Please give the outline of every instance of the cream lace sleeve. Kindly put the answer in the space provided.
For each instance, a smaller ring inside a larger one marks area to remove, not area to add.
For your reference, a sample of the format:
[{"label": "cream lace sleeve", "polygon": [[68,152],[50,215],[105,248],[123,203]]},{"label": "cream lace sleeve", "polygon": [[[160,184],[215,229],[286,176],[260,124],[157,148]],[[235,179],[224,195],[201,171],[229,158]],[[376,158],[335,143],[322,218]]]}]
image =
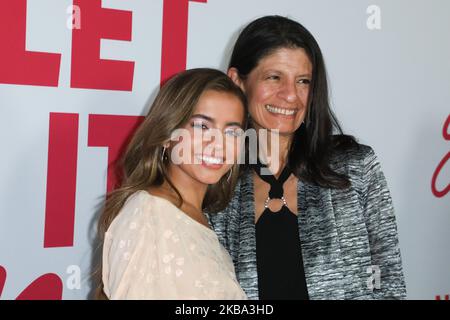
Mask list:
[{"label": "cream lace sleeve", "polygon": [[133,194],[128,200],[106,233],[103,251],[103,281],[105,294],[111,299],[140,299],[144,298],[151,299],[164,298],[168,294],[164,288],[170,285],[169,279],[164,279],[165,283],[161,284],[161,279],[158,275],[159,271],[157,267],[158,254],[156,247],[157,236],[156,232],[157,224],[151,212],[151,203],[145,198]]}]

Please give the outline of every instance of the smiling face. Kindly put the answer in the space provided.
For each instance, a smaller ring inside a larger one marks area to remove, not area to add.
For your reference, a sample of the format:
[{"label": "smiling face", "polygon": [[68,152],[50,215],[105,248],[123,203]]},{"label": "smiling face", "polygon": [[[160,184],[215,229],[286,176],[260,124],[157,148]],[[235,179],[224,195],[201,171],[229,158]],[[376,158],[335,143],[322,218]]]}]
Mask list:
[{"label": "smiling face", "polygon": [[[233,94],[211,90],[208,90],[202,94],[198,103],[195,108],[191,118],[182,129],[183,135],[181,141],[173,143],[172,150],[183,150],[183,159],[182,163],[176,164],[171,164],[172,172],[177,172],[189,179],[193,179],[202,184],[215,184],[230,170],[233,163],[236,163],[239,155],[241,139],[240,137],[243,125],[245,112],[244,107],[240,99]],[[177,152],[172,152],[172,157],[176,156]]]},{"label": "smiling face", "polygon": [[252,119],[253,126],[257,129],[263,128],[271,130],[278,129],[282,135],[291,135],[299,128],[305,117],[306,113],[312,75],[312,65],[309,58],[304,49],[298,48],[282,48],[261,59],[258,64],[248,75],[245,80],[241,80],[236,69],[231,68],[228,73],[235,83],[243,89],[247,96],[249,104],[249,112]]}]

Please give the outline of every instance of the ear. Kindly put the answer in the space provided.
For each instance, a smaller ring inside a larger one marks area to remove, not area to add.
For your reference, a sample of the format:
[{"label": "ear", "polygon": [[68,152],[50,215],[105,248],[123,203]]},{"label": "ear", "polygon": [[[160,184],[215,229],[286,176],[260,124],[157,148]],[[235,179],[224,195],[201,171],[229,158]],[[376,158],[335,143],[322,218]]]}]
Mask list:
[{"label": "ear", "polygon": [[239,86],[244,93],[245,93],[245,89],[244,84],[241,78],[240,78],[238,70],[235,68],[233,67],[228,70],[227,74],[237,86]]}]

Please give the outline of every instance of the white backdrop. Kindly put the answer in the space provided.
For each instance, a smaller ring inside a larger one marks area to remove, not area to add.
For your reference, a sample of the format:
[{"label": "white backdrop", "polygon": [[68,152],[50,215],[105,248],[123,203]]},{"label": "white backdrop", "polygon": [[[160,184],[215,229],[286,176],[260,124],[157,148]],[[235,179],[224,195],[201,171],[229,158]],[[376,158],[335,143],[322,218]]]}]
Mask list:
[{"label": "white backdrop", "polygon": [[[450,232],[450,162],[449,109],[450,93],[450,18],[450,3],[446,0],[315,0],[205,0],[199,1],[175,0],[0,0],[0,132],[3,139],[0,166],[0,299],[16,299],[25,289],[23,297],[55,297],[60,289],[55,284],[62,284],[62,299],[85,299],[89,294],[94,231],[93,222],[107,188],[108,147],[94,147],[118,133],[114,130],[98,133],[97,115],[137,116],[146,114],[148,103],[154,97],[163,76],[181,67],[186,57],[186,68],[211,67],[225,70],[233,42],[244,25],[255,18],[269,14],[284,15],[299,21],[311,31],[321,45],[327,64],[332,96],[332,105],[346,132],[357,136],[361,142],[373,146],[380,159],[393,197],[397,218],[409,299],[444,299],[450,292]],[[95,42],[101,42],[99,58],[135,62],[119,65],[109,64],[103,69],[90,68],[85,60],[86,52],[95,52]],[[81,10],[79,30],[67,27],[72,4],[77,4]],[[95,4],[128,12],[115,12],[119,16],[95,15]],[[60,54],[48,56],[49,64],[39,55],[33,64],[24,51]],[[181,19],[186,12],[189,24],[184,34]],[[95,30],[106,26],[99,37],[112,39],[95,40]],[[79,31],[94,30],[80,40],[76,38]],[[61,226],[57,217],[60,212],[68,217]],[[25,290],[31,283],[44,275],[36,287]],[[188,37],[186,53],[182,46],[185,33]],[[115,129],[115,118],[105,117]],[[162,50],[164,37],[169,50]],[[184,2],[190,12],[182,10]],[[135,118],[117,117],[122,121]]]}]

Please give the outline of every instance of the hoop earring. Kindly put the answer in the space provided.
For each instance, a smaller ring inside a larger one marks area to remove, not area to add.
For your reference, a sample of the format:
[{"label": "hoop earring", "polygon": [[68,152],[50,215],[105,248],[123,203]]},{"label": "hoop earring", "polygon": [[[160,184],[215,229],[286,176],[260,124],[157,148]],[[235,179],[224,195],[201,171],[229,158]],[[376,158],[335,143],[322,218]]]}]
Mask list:
[{"label": "hoop earring", "polygon": [[165,158],[166,147],[163,147],[162,153],[161,156],[161,161],[164,162]]},{"label": "hoop earring", "polygon": [[232,166],[231,168],[228,175],[227,180],[228,184],[229,183],[232,175],[233,170]]}]

